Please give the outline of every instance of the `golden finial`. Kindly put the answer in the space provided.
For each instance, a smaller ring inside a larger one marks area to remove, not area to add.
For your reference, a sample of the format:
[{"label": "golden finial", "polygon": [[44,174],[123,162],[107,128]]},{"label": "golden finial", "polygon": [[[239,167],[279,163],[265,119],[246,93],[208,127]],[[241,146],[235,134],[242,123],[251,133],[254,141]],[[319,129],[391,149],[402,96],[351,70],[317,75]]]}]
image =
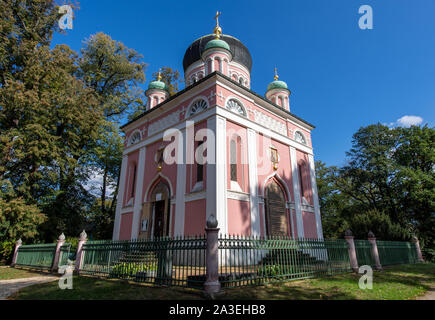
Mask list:
[{"label": "golden finial", "polygon": [[220,39],[222,32],[222,30],[220,26],[219,25],[219,21],[218,19],[219,17],[222,13],[218,11],[217,10],[215,18],[216,20],[216,27],[214,29],[215,39]]},{"label": "golden finial", "polygon": [[161,74],[161,70],[163,69],[160,68],[158,73],[157,80],[160,81],[161,81],[162,77]]},{"label": "golden finial", "polygon": [[279,77],[277,73],[277,69],[275,66],[275,74],[274,79],[275,81],[279,79]]}]

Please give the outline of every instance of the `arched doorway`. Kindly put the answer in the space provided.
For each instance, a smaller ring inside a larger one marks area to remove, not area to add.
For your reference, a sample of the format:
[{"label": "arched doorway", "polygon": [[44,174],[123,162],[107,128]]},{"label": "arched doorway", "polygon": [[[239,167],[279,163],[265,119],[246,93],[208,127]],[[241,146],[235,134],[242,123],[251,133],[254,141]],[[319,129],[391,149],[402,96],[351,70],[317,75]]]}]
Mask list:
[{"label": "arched doorway", "polygon": [[273,179],[267,186],[265,190],[265,207],[266,236],[282,236],[289,237],[288,224],[286,204],[286,199],[283,191],[280,185]]},{"label": "arched doorway", "polygon": [[142,212],[140,233],[139,234],[139,238],[155,238],[167,236],[169,235],[170,216],[170,189],[166,183],[161,179],[153,188],[149,197],[149,202],[144,203]]}]

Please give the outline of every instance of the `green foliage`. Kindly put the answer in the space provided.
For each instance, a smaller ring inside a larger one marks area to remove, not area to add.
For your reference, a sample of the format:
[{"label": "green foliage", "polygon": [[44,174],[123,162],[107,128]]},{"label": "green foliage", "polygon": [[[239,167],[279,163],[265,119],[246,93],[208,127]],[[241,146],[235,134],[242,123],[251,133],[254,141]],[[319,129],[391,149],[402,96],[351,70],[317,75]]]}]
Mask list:
[{"label": "green foliage", "polygon": [[284,267],[281,265],[263,265],[265,266],[261,266],[257,269],[257,273],[259,276],[266,277],[274,277],[279,276],[285,274]]},{"label": "green foliage", "polygon": [[15,245],[15,242],[11,240],[3,240],[5,241],[0,241],[0,261],[2,261],[6,263],[6,264],[10,264],[12,259],[14,249]]},{"label": "green foliage", "polygon": [[142,272],[155,271],[157,270],[157,266],[153,265],[149,265],[133,263],[121,263],[114,266],[113,267],[110,272],[109,277],[133,277],[135,276],[137,272]]},{"label": "green foliage", "polygon": [[333,238],[342,237],[344,230],[350,228],[357,238],[366,238],[368,231],[373,231],[378,239],[393,240],[409,240],[414,233],[419,238],[423,251],[431,259],[435,236],[435,207],[435,130],[426,126],[421,127],[415,126],[408,128],[390,128],[380,124],[360,128],[353,136],[352,147],[347,153],[348,163],[341,168],[328,167],[317,161],[317,180],[324,232],[324,236]]}]

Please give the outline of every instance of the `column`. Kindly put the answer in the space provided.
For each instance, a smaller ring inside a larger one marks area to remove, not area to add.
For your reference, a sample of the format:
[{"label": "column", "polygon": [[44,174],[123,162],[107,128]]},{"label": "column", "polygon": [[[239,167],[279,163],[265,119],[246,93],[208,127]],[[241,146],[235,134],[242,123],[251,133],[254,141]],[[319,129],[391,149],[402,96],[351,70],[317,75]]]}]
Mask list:
[{"label": "column", "polygon": [[413,238],[413,242],[414,242],[416,247],[418,260],[420,262],[424,262],[423,256],[422,255],[420,246],[418,238],[414,236]]},{"label": "column", "polygon": [[260,223],[260,218],[258,202],[258,185],[257,162],[257,133],[253,129],[247,128],[247,148],[249,171],[249,182],[250,202],[251,224],[251,236],[261,236]]},{"label": "column", "polygon": [[303,219],[302,215],[301,200],[299,181],[298,177],[299,175],[297,164],[296,155],[296,149],[290,145],[290,157],[292,173],[293,190],[295,202],[296,223],[297,227],[297,234],[298,238],[304,238]]},{"label": "column", "polygon": [[137,239],[139,234],[140,223],[142,208],[143,200],[142,196],[143,190],[143,180],[145,167],[146,155],[146,146],[140,148],[138,162],[138,169],[136,175],[136,181],[134,201],[133,215],[133,219],[131,235],[131,239]]},{"label": "column", "polygon": [[185,152],[184,145],[187,145],[186,138],[186,129],[181,129],[181,136],[179,139],[178,147],[177,168],[176,198],[175,209],[174,235],[175,236],[180,236],[184,234],[185,212],[185,206],[186,180],[186,156]]},{"label": "column", "polygon": [[115,217],[113,234],[112,239],[114,240],[118,240],[119,238],[119,234],[121,219],[121,211],[123,204],[124,190],[126,182],[125,180],[126,176],[128,158],[128,154],[124,154],[122,159],[121,170],[119,180],[119,184],[117,198],[116,210]]},{"label": "column", "polygon": [[323,239],[323,234],[322,227],[320,210],[318,194],[316,179],[315,170],[315,165],[313,155],[309,154],[308,157],[309,161],[310,177],[312,191],[314,207],[316,223],[317,233],[317,235],[319,239]]},{"label": "column", "polygon": [[86,243],[87,239],[87,235],[85,231],[86,230],[83,230],[79,237],[79,238],[76,255],[75,268],[74,272],[77,274],[79,274],[79,272],[82,266],[83,258],[83,245]]},{"label": "column", "polygon": [[17,242],[16,240],[14,251],[13,257],[11,265],[11,267],[14,267],[16,265],[18,254],[19,247],[22,245],[22,241],[20,238]]},{"label": "column", "polygon": [[[216,214],[220,230],[227,235],[228,230],[227,225],[227,182],[226,159],[227,150],[226,143],[226,119],[220,116],[213,116],[207,120],[207,128],[213,132],[215,132],[215,154],[214,159],[207,160],[213,162],[205,164],[207,169],[206,186],[206,217],[208,221],[211,214]],[[210,154],[208,149],[206,154]]]},{"label": "column", "polygon": [[221,286],[219,280],[219,274],[218,269],[219,265],[218,244],[218,235],[219,233],[218,222],[212,213],[207,221],[207,227],[205,228],[206,234],[206,280],[204,284],[205,294],[213,299],[221,290]]},{"label": "column", "polygon": [[57,241],[55,254],[52,267],[52,272],[57,272],[58,270],[59,262],[60,258],[61,250],[60,250],[65,241],[65,235],[62,233],[59,237]]},{"label": "column", "polygon": [[354,242],[354,238],[352,232],[349,230],[347,230],[345,234],[345,238],[348,244],[348,250],[351,268],[357,274],[359,269],[358,264],[355,247]]},{"label": "column", "polygon": [[371,253],[373,258],[375,262],[376,269],[378,270],[382,270],[382,267],[380,261],[377,245],[375,236],[371,230],[368,234],[368,240],[371,244],[372,246]]}]

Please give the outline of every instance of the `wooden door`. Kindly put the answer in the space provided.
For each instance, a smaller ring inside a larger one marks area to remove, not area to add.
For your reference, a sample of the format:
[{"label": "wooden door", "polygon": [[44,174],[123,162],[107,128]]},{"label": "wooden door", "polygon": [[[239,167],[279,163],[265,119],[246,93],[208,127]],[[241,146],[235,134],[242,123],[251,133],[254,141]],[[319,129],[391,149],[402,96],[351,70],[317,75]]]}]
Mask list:
[{"label": "wooden door", "polygon": [[289,236],[288,231],[288,225],[287,216],[286,203],[283,191],[281,187],[273,180],[266,188],[266,196],[265,200],[266,210],[266,230],[268,236]]},{"label": "wooden door", "polygon": [[164,228],[165,222],[165,201],[156,201],[154,204],[154,234],[154,238],[159,237],[161,237],[165,235],[164,230],[166,229]]}]

